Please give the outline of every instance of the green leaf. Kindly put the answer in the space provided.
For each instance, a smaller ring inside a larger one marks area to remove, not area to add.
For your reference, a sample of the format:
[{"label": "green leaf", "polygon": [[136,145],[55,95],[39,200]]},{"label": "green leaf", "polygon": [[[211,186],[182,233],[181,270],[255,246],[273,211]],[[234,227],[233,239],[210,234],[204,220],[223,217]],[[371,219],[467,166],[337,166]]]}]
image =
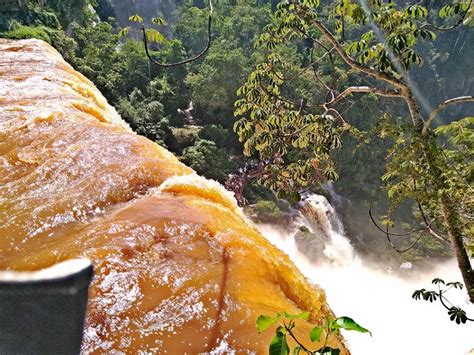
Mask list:
[{"label": "green leaf", "polygon": [[129,17],[129,21],[131,21],[141,23],[143,22],[143,18],[137,14],[136,14],[134,15],[133,15]]},{"label": "green leaf", "polygon": [[128,27],[126,27],[122,29],[118,32],[118,37],[119,39],[127,35],[129,32],[131,28],[129,25]]},{"label": "green leaf", "polygon": [[388,172],[381,177],[382,182],[383,181],[387,181],[391,179],[395,174],[396,176],[396,173],[391,171],[389,172]]},{"label": "green leaf", "polygon": [[458,307],[451,307],[448,311],[448,315],[450,316],[450,320],[453,321],[455,321],[457,324],[464,323],[462,324],[466,323],[467,319],[466,312],[460,308]]},{"label": "green leaf", "polygon": [[323,332],[323,328],[319,327],[315,327],[311,330],[310,334],[310,338],[312,342],[319,341],[322,333]]},{"label": "green leaf", "polygon": [[445,284],[444,280],[443,280],[439,278],[436,278],[432,280],[432,283],[435,284]]},{"label": "green leaf", "polygon": [[285,318],[290,319],[301,319],[308,320],[309,318],[310,313],[306,311],[295,315],[289,314],[286,312],[284,312],[284,314]]},{"label": "green leaf", "polygon": [[370,331],[365,328],[361,326],[352,319],[348,317],[339,317],[330,322],[330,328],[333,329],[339,329],[352,330],[357,331],[363,333],[368,333],[372,335]]},{"label": "green leaf", "polygon": [[446,6],[448,5],[444,6],[440,9],[439,14],[440,17],[443,18],[447,16],[447,14],[448,6]]},{"label": "green leaf", "polygon": [[146,32],[147,40],[150,42],[154,42],[161,43],[165,41],[165,37],[158,31],[154,29],[147,29]]},{"label": "green leaf", "polygon": [[155,18],[152,18],[151,21],[152,23],[160,26],[161,25],[165,25],[166,23],[166,22],[163,17],[159,17]]},{"label": "green leaf", "polygon": [[258,332],[261,333],[274,324],[280,319],[280,315],[279,313],[274,317],[267,316],[265,315],[261,315],[257,318],[256,325]]},{"label": "green leaf", "polygon": [[276,332],[275,336],[272,339],[270,343],[269,350],[269,355],[288,355],[289,353],[289,347],[287,343],[286,336],[286,335],[283,328],[279,327]]}]

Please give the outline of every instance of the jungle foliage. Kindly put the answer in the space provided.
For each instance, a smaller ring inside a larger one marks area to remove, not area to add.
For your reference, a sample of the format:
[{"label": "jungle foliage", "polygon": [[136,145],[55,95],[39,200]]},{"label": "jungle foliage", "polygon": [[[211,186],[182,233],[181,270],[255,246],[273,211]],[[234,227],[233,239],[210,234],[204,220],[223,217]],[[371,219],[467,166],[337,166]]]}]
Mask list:
[{"label": "jungle foliage", "polygon": [[[435,41],[439,32],[454,30],[459,26],[469,25],[472,17],[472,1],[449,2],[440,8],[437,14],[429,16],[428,8],[420,3],[397,3],[374,0],[364,3],[348,0],[338,1],[322,9],[318,0],[287,0],[280,2],[271,22],[256,43],[268,50],[267,58],[258,64],[238,93],[240,97],[236,104],[236,114],[239,118],[234,127],[244,145],[244,154],[248,156],[256,155],[265,163],[259,178],[261,183],[282,195],[295,194],[314,185],[317,181],[338,180],[333,151],[341,148],[344,133],[362,140],[374,135],[389,141],[389,146],[384,155],[386,171],[381,178],[391,203],[381,228],[368,208],[373,223],[385,235],[393,248],[399,252],[406,252],[416,245],[424,234],[452,246],[470,299],[474,303],[474,271],[469,259],[468,249],[472,242],[472,189],[473,167],[471,146],[474,129],[472,117],[457,119],[433,129],[434,120],[451,105],[474,102],[474,95],[464,95],[444,99],[423,112],[424,98],[412,82],[410,69],[423,64],[422,43]],[[395,100],[396,116],[389,111],[374,109],[376,116],[372,128],[364,132],[351,123],[359,117],[345,114],[345,108],[354,94],[370,94],[390,104]],[[391,232],[392,216],[398,207],[405,207],[415,205],[419,226],[405,233]],[[293,49],[289,43],[306,47],[306,62],[291,62],[286,55],[287,51]],[[391,236],[416,235],[416,240],[407,247],[400,248],[393,244]],[[318,90],[297,92],[292,87],[292,82],[306,80]],[[317,69],[322,63],[326,63],[326,71]]]}]

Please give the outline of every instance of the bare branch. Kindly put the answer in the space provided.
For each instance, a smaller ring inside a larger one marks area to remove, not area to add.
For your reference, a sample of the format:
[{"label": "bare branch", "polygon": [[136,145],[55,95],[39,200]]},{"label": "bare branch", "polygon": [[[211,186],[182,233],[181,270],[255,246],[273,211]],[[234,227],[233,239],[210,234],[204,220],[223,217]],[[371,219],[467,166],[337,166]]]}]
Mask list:
[{"label": "bare branch", "polygon": [[327,111],[332,113],[337,117],[339,121],[341,126],[346,125],[347,123],[339,111],[333,108],[328,108]]},{"label": "bare branch", "polygon": [[454,25],[446,27],[440,27],[430,23],[425,23],[418,28],[422,29],[428,27],[438,31],[443,32],[449,31],[461,25],[464,21],[468,14],[472,4],[472,0],[470,0],[467,10],[465,11],[463,15]]},{"label": "bare branch", "polygon": [[398,90],[384,90],[372,87],[366,86],[353,86],[346,89],[329,102],[324,105],[331,106],[337,103],[342,99],[348,95],[352,93],[372,93],[378,96],[389,97],[395,97],[404,98]]},{"label": "bare branch", "polygon": [[[337,81],[334,58],[332,54],[332,50],[336,48],[335,47],[329,48],[320,41],[311,36],[307,31],[298,27],[298,31],[304,36],[309,39],[323,49],[329,57],[331,68],[332,81],[331,86],[335,86]],[[324,58],[324,54],[321,58],[321,59]]]},{"label": "bare branch", "polygon": [[[393,249],[399,253],[403,253],[408,251],[414,247],[419,241],[422,237],[424,232],[428,232],[443,241],[448,242],[444,238],[440,237],[436,232],[432,230],[431,225],[432,222],[429,224],[423,212],[420,204],[418,204],[423,216],[424,221],[427,226],[417,229],[411,230],[411,231],[399,234],[389,232],[388,224],[385,230],[380,227],[375,220],[372,214],[372,207],[369,203],[369,216],[374,226],[379,230],[385,234],[388,241]],[[393,236],[407,236],[413,234],[420,231],[420,234],[407,248],[403,249],[398,249],[393,243],[390,237]]]},{"label": "bare branch", "polygon": [[147,36],[146,35],[146,30],[144,26],[142,29],[143,37],[143,41],[145,49],[146,54],[150,61],[154,64],[161,67],[173,67],[182,65],[196,60],[203,56],[209,49],[211,45],[212,39],[211,33],[212,25],[212,15],[213,11],[212,0],[209,0],[209,7],[208,24],[207,28],[208,32],[207,44],[203,50],[193,57],[186,59],[182,61],[171,63],[163,63],[158,61],[151,56],[149,52]]},{"label": "bare branch", "polygon": [[396,233],[388,232],[380,227],[375,220],[372,213],[372,208],[370,203],[369,208],[369,216],[372,222],[376,228],[382,232],[387,234],[387,233],[391,236],[408,236],[414,233],[419,232],[426,230],[426,227],[424,227],[412,230],[408,232],[400,233]]},{"label": "bare branch", "polygon": [[322,79],[319,74],[318,71],[318,67],[317,63],[321,60],[326,56],[329,55],[329,58],[331,62],[332,67],[331,76],[332,77],[332,81],[330,85],[333,87],[336,85],[337,79],[335,71],[334,62],[331,52],[334,48],[329,49],[331,50],[325,52],[321,57],[314,61],[312,60],[313,56],[313,48],[310,55],[312,63],[311,61],[310,67],[312,68],[313,74],[317,80],[321,83],[322,86],[326,88],[327,91],[326,100],[330,94],[333,99],[335,90],[327,85]]},{"label": "bare branch", "polygon": [[474,96],[460,96],[462,97],[458,97],[447,100],[438,105],[430,114],[428,118],[423,127],[422,133],[425,134],[432,122],[440,112],[444,110],[446,107],[454,104],[470,102],[474,102]]},{"label": "bare branch", "polygon": [[441,241],[443,241],[449,243],[449,241],[445,238],[436,232],[431,226],[433,224],[434,220],[434,219],[430,222],[428,222],[427,217],[420,202],[418,202],[418,207],[423,219],[425,224],[426,224],[428,232],[433,236]]}]

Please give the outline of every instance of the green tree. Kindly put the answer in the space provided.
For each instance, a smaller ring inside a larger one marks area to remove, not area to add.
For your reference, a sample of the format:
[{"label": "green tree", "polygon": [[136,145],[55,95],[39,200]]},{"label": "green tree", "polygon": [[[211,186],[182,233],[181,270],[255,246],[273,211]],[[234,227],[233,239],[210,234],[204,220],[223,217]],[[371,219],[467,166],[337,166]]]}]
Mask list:
[{"label": "green tree", "polygon": [[[351,0],[332,2],[326,7],[318,10],[319,0],[285,0],[279,4],[272,21],[258,42],[268,50],[267,58],[250,74],[246,84],[239,89],[236,114],[239,118],[234,127],[244,145],[245,155],[257,155],[266,164],[259,178],[262,183],[279,192],[296,192],[324,179],[333,180],[337,179],[331,152],[341,147],[341,134],[348,132],[362,139],[365,135],[349,122],[344,110],[349,98],[356,94],[367,94],[388,100],[395,109],[380,115],[377,124],[377,132],[380,137],[389,139],[391,146],[386,157],[386,173],[383,177],[393,210],[405,201],[414,201],[423,227],[417,230],[441,240],[449,240],[456,256],[471,302],[474,302],[474,273],[466,249],[465,240],[473,241],[470,226],[472,207],[472,170],[473,119],[469,117],[453,122],[446,126],[433,129],[433,121],[451,105],[474,101],[474,96],[462,96],[442,101],[426,115],[422,109],[422,104],[410,77],[410,69],[424,62],[418,47],[420,43],[436,40],[436,33],[453,30],[471,21],[472,1],[451,1],[441,8],[439,15],[445,24],[440,25],[432,22],[428,9],[419,2],[398,4],[379,0],[373,0],[361,3]],[[303,91],[288,90],[290,83],[301,79],[310,77],[321,92],[320,96],[308,95]],[[292,45],[297,47],[307,64],[294,76],[294,63],[288,63],[284,54]],[[322,61],[326,61],[327,72],[313,69]],[[386,219],[387,227],[393,222]]]},{"label": "green tree", "polygon": [[[204,112],[213,120],[217,117],[221,117],[222,121],[221,124],[227,123],[227,126],[231,126],[232,120],[233,103],[237,100],[235,94],[241,81],[235,79],[244,78],[243,74],[244,68],[248,60],[243,54],[241,49],[228,49],[224,44],[218,47],[213,47],[195,73],[191,73],[186,77],[186,82],[191,88],[193,98],[202,112]],[[228,69],[233,67],[233,71]]]},{"label": "green tree", "polygon": [[122,52],[115,50],[119,44],[118,36],[112,33],[112,25],[106,22],[102,22],[94,26],[88,27],[84,27],[76,23],[72,24],[72,36],[78,45],[76,66],[80,72],[81,72],[94,82],[101,91],[109,100],[114,101],[118,100],[120,89],[123,85],[122,74],[126,69]]},{"label": "green tree", "polygon": [[214,142],[202,139],[197,139],[196,143],[192,146],[185,148],[182,157],[182,161],[201,174],[209,178],[222,182],[224,182],[231,171],[235,169],[235,163],[229,161],[228,156],[225,150],[221,148],[218,148]]}]

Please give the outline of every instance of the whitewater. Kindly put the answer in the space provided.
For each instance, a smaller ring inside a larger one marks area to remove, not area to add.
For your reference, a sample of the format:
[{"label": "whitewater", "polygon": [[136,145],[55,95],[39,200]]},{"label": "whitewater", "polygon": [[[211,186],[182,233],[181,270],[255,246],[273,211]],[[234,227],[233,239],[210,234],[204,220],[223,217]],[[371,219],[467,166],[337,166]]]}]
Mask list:
[{"label": "whitewater", "polygon": [[[435,286],[430,283],[433,278],[439,277],[447,281],[458,281],[463,280],[454,260],[440,264],[427,272],[419,272],[415,270],[407,270],[403,276],[399,273],[393,273],[387,266],[370,264],[359,257],[345,234],[342,224],[336,213],[324,196],[313,194],[306,197],[295,220],[295,230],[291,232],[266,223],[258,225],[259,231],[273,244],[285,252],[307,278],[324,289],[329,303],[336,316],[349,316],[371,331],[373,336],[343,330],[343,335],[347,341],[350,351],[355,355],[369,355],[430,354],[435,355],[474,354],[474,323],[470,323],[458,325],[450,320],[445,309],[438,302],[434,303],[413,300],[411,296],[414,290],[423,288],[436,290]],[[298,250],[295,240],[295,235],[301,224],[319,236],[325,244],[322,257],[315,263]],[[451,302],[467,311],[468,315],[474,315],[474,307],[469,305],[465,291],[454,290],[447,293]]]}]

